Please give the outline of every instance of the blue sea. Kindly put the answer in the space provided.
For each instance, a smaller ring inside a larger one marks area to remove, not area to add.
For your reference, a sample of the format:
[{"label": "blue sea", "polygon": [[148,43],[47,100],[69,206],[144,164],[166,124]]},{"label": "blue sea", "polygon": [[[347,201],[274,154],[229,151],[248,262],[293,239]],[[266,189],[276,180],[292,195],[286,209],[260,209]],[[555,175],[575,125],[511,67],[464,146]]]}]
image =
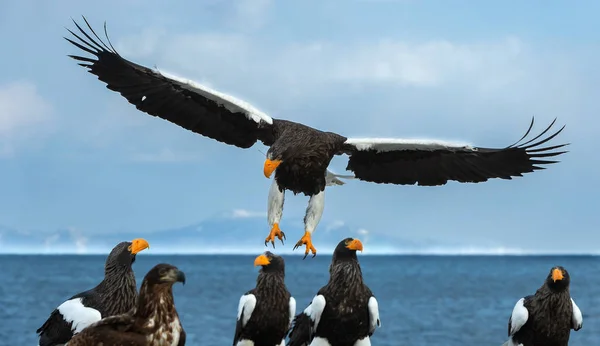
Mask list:
[{"label": "blue sea", "polygon": [[[522,296],[533,293],[541,285],[552,265],[563,265],[571,274],[571,294],[584,314],[584,327],[578,332],[572,332],[570,345],[579,346],[600,345],[600,258],[588,256],[364,256],[358,255],[366,281],[378,299],[382,326],[372,338],[373,345],[404,345],[463,346],[500,345],[507,339],[507,322],[516,301]],[[9,255],[0,257],[1,278],[0,291],[0,339],[4,345],[37,345],[36,329],[43,323],[53,309],[71,295],[92,287],[102,279],[105,256],[26,256]],[[253,256],[202,255],[190,256],[147,255],[141,254],[134,265],[139,287],[146,272],[157,263],[164,262],[175,265],[186,273],[187,281],[185,286],[178,284],[174,288],[176,306],[187,334],[187,345],[218,346],[231,345],[234,331],[237,305],[240,295],[253,287],[259,269],[253,267]],[[286,256],[286,284],[296,299],[299,312],[308,304],[317,290],[327,282],[330,256],[320,255],[313,259],[296,256]]]}]

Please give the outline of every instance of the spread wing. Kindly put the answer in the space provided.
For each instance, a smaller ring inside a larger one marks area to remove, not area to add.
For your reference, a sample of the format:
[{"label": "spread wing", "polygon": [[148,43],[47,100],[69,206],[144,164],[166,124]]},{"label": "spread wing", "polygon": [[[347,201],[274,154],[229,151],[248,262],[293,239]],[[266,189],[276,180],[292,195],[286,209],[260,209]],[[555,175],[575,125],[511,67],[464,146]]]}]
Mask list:
[{"label": "spread wing", "polygon": [[559,162],[546,159],[567,152],[555,150],[568,144],[540,147],[563,131],[564,126],[554,133],[544,138],[540,138],[555,124],[556,119],[539,135],[525,142],[521,143],[529,134],[534,124],[533,118],[529,128],[523,137],[513,145],[500,149],[478,147],[465,144],[426,140],[348,138],[344,144],[344,149],[339,154],[345,153],[349,155],[347,170],[353,171],[357,179],[378,183],[430,186],[443,185],[450,180],[461,182],[484,182],[491,178],[511,179],[516,176],[542,169],[542,165]]},{"label": "spread wing", "polygon": [[525,301],[532,296],[528,296],[518,300],[514,307],[511,315],[508,322],[508,337],[512,336],[519,331],[522,326],[527,322],[529,316],[529,312],[525,305]]},{"label": "spread wing", "polygon": [[69,56],[74,59],[80,61],[79,65],[83,66],[105,83],[109,89],[119,93],[138,109],[150,115],[155,116],[176,124],[186,129],[221,142],[243,148],[250,148],[258,139],[268,146],[273,143],[272,118],[243,101],[194,82],[136,64],[121,57],[111,44],[105,29],[105,34],[110,47],[99,38],[84,17],[85,23],[97,40],[94,39],[75,22],[78,29],[85,38],[68,30],[79,42],[66,38],[70,43],[95,57],[91,58],[74,55]]},{"label": "spread wing", "polygon": [[323,295],[319,294],[314,297],[312,301],[305,310],[294,318],[294,325],[289,335],[289,341],[288,346],[306,346],[310,344],[315,334],[323,312],[326,304],[326,301]]},{"label": "spread wing", "polygon": [[369,335],[370,337],[374,333],[376,328],[381,327],[381,323],[379,315],[378,304],[377,299],[373,296],[372,295],[369,299],[368,303],[369,319]]},{"label": "spread wing", "polygon": [[241,297],[239,301],[237,317],[236,326],[234,337],[233,344],[235,346],[240,340],[242,332],[245,327],[250,319],[257,302],[255,295],[251,293],[253,291],[250,291]]}]

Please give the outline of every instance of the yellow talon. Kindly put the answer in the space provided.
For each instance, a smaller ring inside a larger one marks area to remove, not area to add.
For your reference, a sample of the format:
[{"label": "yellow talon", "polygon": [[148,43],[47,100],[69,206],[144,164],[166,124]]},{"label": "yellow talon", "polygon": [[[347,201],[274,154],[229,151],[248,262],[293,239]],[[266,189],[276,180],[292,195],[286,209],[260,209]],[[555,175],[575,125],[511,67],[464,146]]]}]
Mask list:
[{"label": "yellow talon", "polygon": [[303,258],[304,259],[306,258],[310,250],[311,253],[312,251],[313,257],[312,255],[313,259],[316,256],[317,252],[314,246],[312,245],[311,234],[310,232],[306,231],[303,237],[298,241],[294,247],[294,250],[299,247],[303,245],[307,246],[306,247],[305,254]]},{"label": "yellow talon", "polygon": [[274,224],[270,232],[268,237],[265,240],[265,246],[267,246],[268,242],[272,243],[273,248],[275,248],[275,239],[276,237],[282,242],[282,246],[284,243],[284,239],[286,239],[285,233],[280,230],[279,225],[278,223],[274,223]]}]

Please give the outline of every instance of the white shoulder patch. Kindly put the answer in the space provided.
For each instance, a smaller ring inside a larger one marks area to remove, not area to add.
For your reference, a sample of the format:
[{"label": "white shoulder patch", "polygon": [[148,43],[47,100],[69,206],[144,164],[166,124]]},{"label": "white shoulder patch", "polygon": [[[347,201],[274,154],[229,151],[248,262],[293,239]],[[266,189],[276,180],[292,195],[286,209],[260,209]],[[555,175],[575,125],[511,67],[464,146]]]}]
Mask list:
[{"label": "white shoulder patch", "polygon": [[572,298],[571,298],[573,310],[572,315],[572,322],[573,326],[572,326],[575,331],[577,331],[582,328],[583,320],[582,312],[581,311],[576,304]]},{"label": "white shoulder patch", "polygon": [[513,335],[527,322],[529,315],[527,308],[524,305],[524,297],[518,300],[513,309],[511,317],[511,322],[510,335]]},{"label": "white shoulder patch", "polygon": [[237,320],[241,320],[239,319],[242,318],[242,326],[245,326],[249,320],[255,307],[256,303],[256,297],[252,294],[246,294],[248,295],[243,295],[240,299],[238,307]]},{"label": "white shoulder patch", "polygon": [[291,297],[290,296],[289,303],[289,325],[291,328],[292,323],[296,313],[296,302],[295,298]]},{"label": "white shoulder patch", "polygon": [[57,309],[65,321],[69,323],[72,322],[72,331],[74,334],[78,333],[86,327],[95,322],[99,321],[102,317],[99,311],[93,308],[84,306],[82,302],[82,298],[76,298],[65,301]]},{"label": "white shoulder patch", "polygon": [[272,118],[254,107],[248,103],[232,96],[215,90],[188,79],[181,78],[169,73],[155,69],[154,71],[159,74],[168,79],[170,79],[181,84],[190,91],[197,93],[221,105],[228,110],[232,112],[240,112],[245,114],[247,118],[259,123],[263,121],[269,124],[273,123]]},{"label": "white shoulder patch", "polygon": [[308,315],[312,322],[311,334],[315,332],[319,323],[322,314],[326,305],[326,301],[323,295],[318,295],[313,298],[311,303],[304,311],[305,314]]},{"label": "white shoulder patch", "polygon": [[370,333],[373,333],[377,327],[381,327],[381,323],[379,315],[378,304],[377,299],[373,296],[369,298],[368,304],[368,308],[370,320],[370,327],[369,329]]},{"label": "white shoulder patch", "polygon": [[447,150],[462,151],[472,151],[474,150],[473,146],[467,143],[450,142],[439,140],[415,139],[383,138],[348,138],[344,143],[352,145],[361,151],[368,150],[374,150],[378,152],[409,150],[430,150],[430,151],[443,149]]}]

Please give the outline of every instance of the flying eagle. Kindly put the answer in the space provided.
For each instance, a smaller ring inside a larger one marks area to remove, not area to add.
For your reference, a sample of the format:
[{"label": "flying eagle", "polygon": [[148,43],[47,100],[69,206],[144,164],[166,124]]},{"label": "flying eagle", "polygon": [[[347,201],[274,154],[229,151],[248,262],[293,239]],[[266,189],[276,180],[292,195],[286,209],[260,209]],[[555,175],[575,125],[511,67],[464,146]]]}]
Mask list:
[{"label": "flying eagle", "polygon": [[527,296],[518,300],[514,307],[508,322],[508,332],[509,340],[502,346],[529,346],[544,345],[567,346],[569,341],[571,329],[577,331],[582,328],[583,321],[582,312],[571,297],[569,292],[570,280],[569,274],[565,268],[558,266],[551,269],[545,281],[535,294]]},{"label": "flying eagle", "polygon": [[85,22],[96,40],[75,22],[80,35],[68,30],[79,42],[66,38],[70,43],[95,57],[68,55],[105,83],[108,89],[118,92],[139,110],[220,142],[247,149],[259,141],[269,147],[263,169],[265,177],[270,178],[274,172],[274,178],[268,194],[268,223],[271,230],[265,241],[274,244],[277,237],[282,243],[285,236],[278,225],[282,216],[285,190],[289,190],[295,194],[302,193],[310,197],[304,219],[305,233],[293,248],[305,245],[305,259],[310,251],[315,257],[316,251],[312,241],[312,233],[320,221],[324,207],[324,192],[326,185],[342,185],[340,178],[327,169],[334,155],[349,155],[346,169],[355,173],[351,178],[378,183],[428,186],[445,185],[449,180],[477,183],[493,178],[507,179],[540,169],[542,165],[558,162],[546,159],[564,153],[556,150],[567,144],[539,147],[560,133],[564,127],[546,137],[540,137],[549,131],[556,119],[539,135],[521,144],[533,126],[533,119],[525,136],[511,146],[499,149],[478,147],[464,144],[439,141],[383,138],[350,138],[331,132],[325,132],[294,121],[272,118],[245,102],[192,81],[139,65],[120,56],[111,44],[104,26],[108,47],[97,35],[84,17]]},{"label": "flying eagle", "polygon": [[359,239],[346,238],[337,245],[329,268],[330,278],[326,286],[322,287],[307,308],[295,317],[293,329],[290,333],[288,346],[366,346],[371,345],[370,338],[381,324],[377,300],[369,288],[364,282],[361,269],[356,254],[357,249],[362,251],[363,246]]},{"label": "flying eagle", "polygon": [[255,345],[270,346],[278,346],[285,345],[285,338],[290,330],[296,309],[296,302],[289,292],[284,282],[285,272],[285,263],[283,258],[267,251],[255,258],[254,265],[261,266],[255,288],[245,293],[239,300],[237,318],[233,346]]},{"label": "flying eagle", "polygon": [[145,276],[140,289],[139,299],[136,306],[128,312],[118,315],[107,317],[91,325],[75,336],[69,341],[68,346],[160,346],[166,345],[177,346],[185,346],[186,334],[181,324],[175,307],[172,289],[173,284],[177,282],[185,283],[185,274],[177,268],[169,264],[161,263],[152,268]]},{"label": "flying eagle", "polygon": [[114,247],[107,258],[105,264],[105,277],[96,287],[73,296],[54,309],[42,326],[35,332],[39,334],[39,346],[52,346],[65,344],[76,334],[92,323],[100,320],[104,317],[125,313],[135,306],[137,291],[135,276],[132,267],[138,253],[150,246],[146,240],[140,238],[127,242],[121,242]]}]

